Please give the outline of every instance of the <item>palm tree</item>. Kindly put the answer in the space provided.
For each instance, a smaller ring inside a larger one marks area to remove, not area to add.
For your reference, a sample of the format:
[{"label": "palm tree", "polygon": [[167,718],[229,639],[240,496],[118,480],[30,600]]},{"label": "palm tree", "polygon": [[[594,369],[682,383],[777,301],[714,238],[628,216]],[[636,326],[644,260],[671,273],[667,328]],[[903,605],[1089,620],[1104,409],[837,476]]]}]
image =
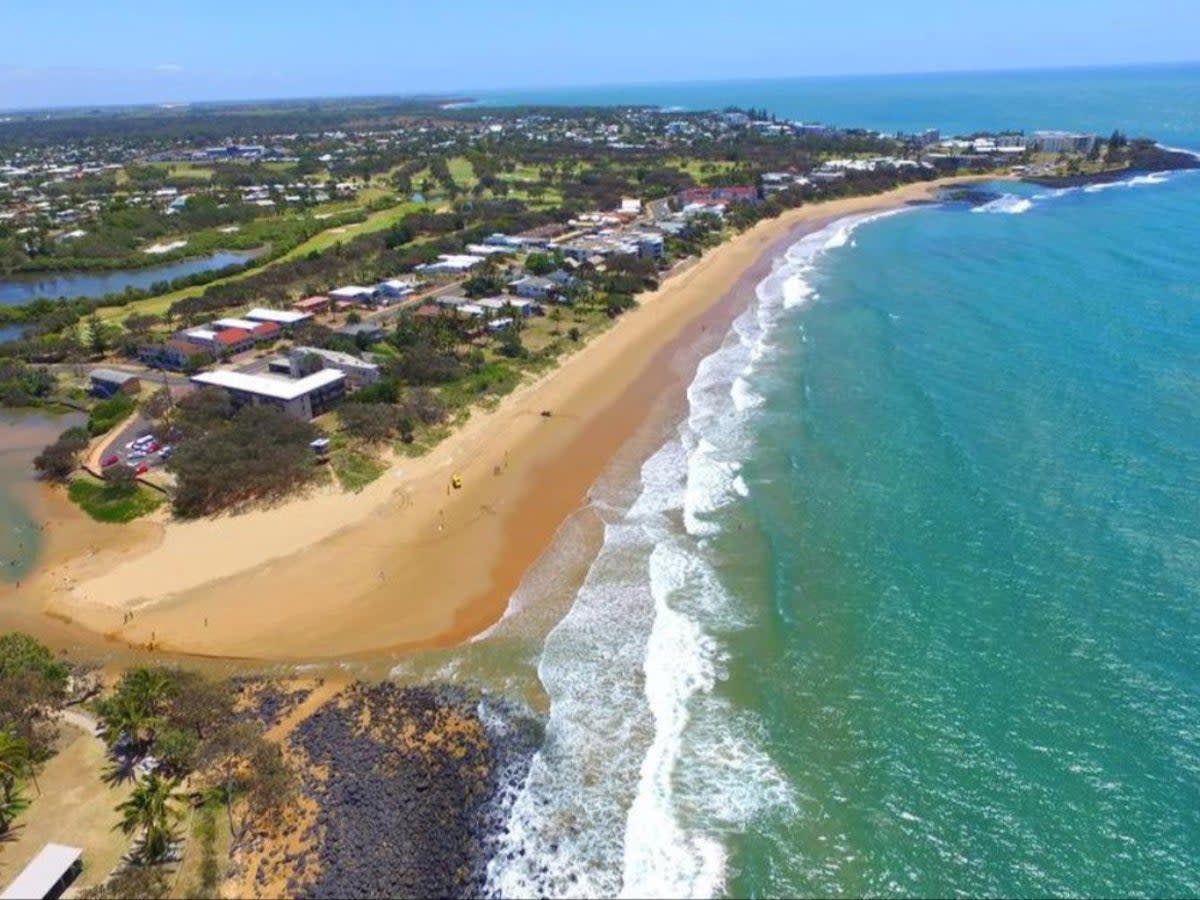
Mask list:
[{"label": "palm tree", "polygon": [[152,864],[164,858],[175,837],[175,823],[182,819],[183,813],[174,794],[179,781],[172,779],[165,779],[152,772],[136,786],[128,798],[115,808],[122,816],[122,820],[116,827],[128,835],[140,830],[143,834],[143,840],[137,852],[139,860],[146,864]]},{"label": "palm tree", "polygon": [[114,748],[124,737],[138,749],[144,748],[152,739],[157,720],[135,696],[121,693],[100,702],[97,707],[102,738],[109,748]]},{"label": "palm tree", "polygon": [[28,801],[21,795],[18,785],[18,780],[24,773],[31,773],[32,760],[30,743],[7,732],[0,731],[0,833],[7,831],[9,825],[16,816],[28,806]]}]

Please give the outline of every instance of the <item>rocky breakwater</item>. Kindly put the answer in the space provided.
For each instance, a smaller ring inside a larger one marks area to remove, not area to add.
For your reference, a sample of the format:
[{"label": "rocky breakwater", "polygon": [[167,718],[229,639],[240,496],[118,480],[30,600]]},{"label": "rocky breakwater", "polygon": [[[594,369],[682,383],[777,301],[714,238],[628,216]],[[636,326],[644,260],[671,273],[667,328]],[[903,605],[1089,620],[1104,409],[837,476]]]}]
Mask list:
[{"label": "rocky breakwater", "polygon": [[456,688],[353,684],[298,725],[289,739],[288,756],[300,779],[300,794],[282,834],[267,840],[251,863],[249,891],[260,896],[337,897],[472,897],[484,894],[486,864],[494,852],[510,806],[542,737],[540,723],[521,708]]}]

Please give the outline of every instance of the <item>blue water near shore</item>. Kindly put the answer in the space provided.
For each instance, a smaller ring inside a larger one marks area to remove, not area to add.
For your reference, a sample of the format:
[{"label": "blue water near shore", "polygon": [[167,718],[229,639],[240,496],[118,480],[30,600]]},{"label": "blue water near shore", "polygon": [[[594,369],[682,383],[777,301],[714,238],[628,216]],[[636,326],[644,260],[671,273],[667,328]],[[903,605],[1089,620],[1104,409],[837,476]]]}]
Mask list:
[{"label": "blue water near shore", "polygon": [[245,263],[256,255],[250,251],[218,251],[208,256],[140,269],[99,272],[69,272],[56,274],[17,276],[0,281],[0,305],[16,306],[28,303],[39,298],[57,299],[96,298],[122,292],[128,288],[147,289],[157,282],[162,282]]},{"label": "blue water near shore", "polygon": [[[551,701],[547,741],[514,808],[505,850],[492,865],[493,886],[509,895],[1195,896],[1200,893],[1200,253],[1200,173],[1177,173],[1067,191],[998,183],[999,199],[979,209],[956,203],[837,223],[794,244],[690,387],[687,420],[642,469],[629,502],[603,506],[607,539],[570,611],[547,638],[537,671]],[[885,127],[1118,127],[1200,150],[1200,84],[1195,69],[1080,76],[913,79],[895,87],[834,85],[833,98],[758,92],[752,84],[687,87],[687,106],[764,105],[784,114]],[[885,87],[912,107],[871,118]],[[986,85],[992,100],[967,119],[961,108]],[[684,93],[647,91],[646,102],[684,102]],[[577,92],[570,102],[614,101],[616,94]]]}]

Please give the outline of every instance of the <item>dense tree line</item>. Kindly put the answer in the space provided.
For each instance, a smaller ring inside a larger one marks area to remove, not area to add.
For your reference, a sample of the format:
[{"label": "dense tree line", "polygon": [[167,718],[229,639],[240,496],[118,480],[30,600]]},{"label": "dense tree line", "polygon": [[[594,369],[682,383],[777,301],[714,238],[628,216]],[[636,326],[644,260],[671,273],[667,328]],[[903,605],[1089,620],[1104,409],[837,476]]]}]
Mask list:
[{"label": "dense tree line", "polygon": [[317,473],[310,443],[320,435],[313,424],[298,420],[273,407],[249,405],[236,410],[223,390],[205,388],[186,396],[175,408],[166,432],[177,449],[167,464],[178,480],[173,500],[174,513],[185,518],[206,515],[248,503],[279,500],[311,484]]}]

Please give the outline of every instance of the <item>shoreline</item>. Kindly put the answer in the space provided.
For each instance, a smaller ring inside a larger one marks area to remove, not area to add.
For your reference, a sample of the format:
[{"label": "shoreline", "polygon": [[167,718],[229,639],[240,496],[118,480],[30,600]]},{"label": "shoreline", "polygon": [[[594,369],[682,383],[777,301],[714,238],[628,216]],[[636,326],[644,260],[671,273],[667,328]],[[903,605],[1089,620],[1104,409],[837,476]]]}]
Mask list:
[{"label": "shoreline", "polygon": [[[641,298],[640,305],[544,376],[519,388],[491,412],[478,413],[424,458],[400,461],[358,495],[325,491],[269,509],[198,522],[159,524],[89,554],[50,553],[51,565],[31,579],[20,593],[49,615],[74,624],[107,646],[155,644],[155,654],[277,662],[353,658],[456,645],[498,624],[525,573],[549,547],[561,523],[587,504],[588,491],[623,445],[666,406],[678,408],[698,360],[715,348],[781,251],[804,235],[841,218],[924,202],[947,185],[972,179],[954,178],[908,185],[887,193],[805,206],[764,222],[718,246]],[[451,492],[447,481],[454,470],[463,474],[464,489]]]}]

